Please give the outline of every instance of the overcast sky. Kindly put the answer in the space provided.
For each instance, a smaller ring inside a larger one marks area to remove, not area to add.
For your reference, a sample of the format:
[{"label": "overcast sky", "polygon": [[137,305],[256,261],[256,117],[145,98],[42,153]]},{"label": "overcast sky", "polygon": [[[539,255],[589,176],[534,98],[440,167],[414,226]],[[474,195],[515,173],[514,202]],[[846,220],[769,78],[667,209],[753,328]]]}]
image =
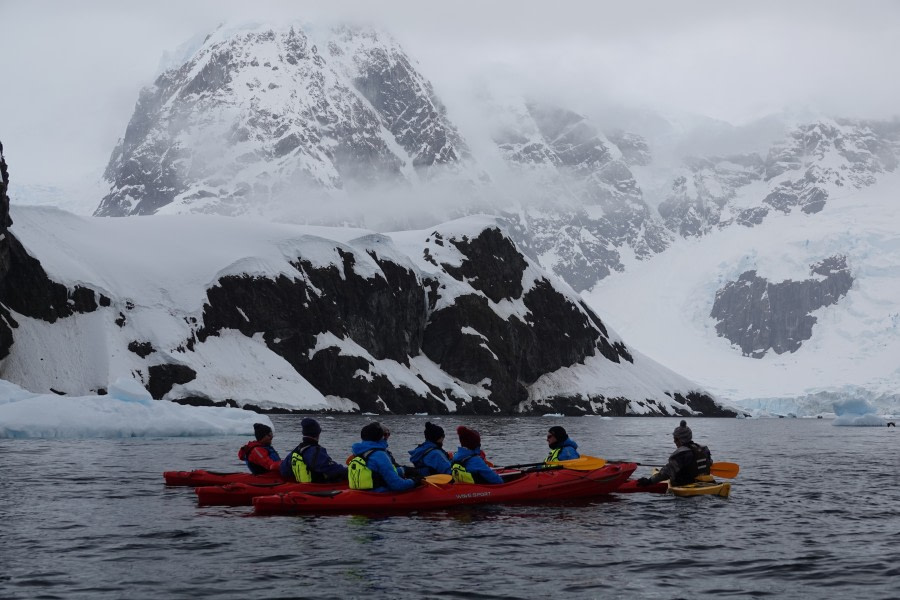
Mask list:
[{"label": "overcast sky", "polygon": [[370,21],[391,31],[420,64],[440,94],[458,102],[474,74],[500,71],[534,89],[554,90],[576,108],[590,103],[619,102],[691,112],[739,123],[785,107],[814,109],[841,116],[889,117],[900,113],[900,3],[888,0],[816,1],[752,0],[741,3],[720,1],[475,1],[329,2],[329,9],[303,2],[81,0],[77,1],[0,0],[0,35],[3,56],[0,82],[0,136],[14,180],[26,183],[65,184],[102,171],[118,138],[123,134],[141,87],[153,83],[162,53],[228,19],[280,20],[295,19],[324,24],[350,19]]}]

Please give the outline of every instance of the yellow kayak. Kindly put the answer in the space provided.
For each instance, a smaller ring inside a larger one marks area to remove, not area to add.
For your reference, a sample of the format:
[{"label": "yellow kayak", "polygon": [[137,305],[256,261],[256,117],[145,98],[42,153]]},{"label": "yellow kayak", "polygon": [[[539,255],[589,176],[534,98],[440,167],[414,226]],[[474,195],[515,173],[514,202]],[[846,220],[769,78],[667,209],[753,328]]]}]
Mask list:
[{"label": "yellow kayak", "polygon": [[670,486],[667,491],[675,496],[684,497],[702,495],[713,495],[726,498],[729,496],[731,484],[727,482],[707,482],[699,481],[687,485],[674,487]]},{"label": "yellow kayak", "polygon": [[[712,476],[706,475],[700,475],[694,483],[678,486],[673,486],[669,485],[668,492],[676,496],[682,497],[686,497],[702,495],[712,495],[727,498],[730,493],[731,484],[727,482],[718,482]],[[654,469],[654,474],[658,471]]]}]

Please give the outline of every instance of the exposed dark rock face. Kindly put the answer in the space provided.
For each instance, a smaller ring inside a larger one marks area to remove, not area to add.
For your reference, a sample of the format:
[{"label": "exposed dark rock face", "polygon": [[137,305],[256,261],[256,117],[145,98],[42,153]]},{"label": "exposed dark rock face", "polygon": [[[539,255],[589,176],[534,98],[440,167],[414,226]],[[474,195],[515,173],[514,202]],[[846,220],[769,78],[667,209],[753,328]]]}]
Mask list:
[{"label": "exposed dark rock face", "polygon": [[[525,386],[543,374],[579,362],[599,351],[614,362],[631,359],[623,344],[610,342],[599,318],[559,294],[546,279],[538,281],[526,291],[522,280],[528,265],[511,241],[495,228],[486,228],[473,238],[445,239],[436,231],[429,239],[435,244],[455,247],[464,258],[458,266],[443,265],[448,275],[479,292],[459,296],[446,306],[435,308],[445,286],[417,276],[414,272],[370,251],[382,274],[367,278],[356,273],[354,253],[341,250],[343,266],[316,267],[302,259],[293,263],[298,275],[293,278],[222,277],[210,290],[197,337],[200,342],[228,327],[249,336],[261,333],[268,347],[283,357],[322,393],[352,399],[363,411],[447,413],[449,404],[464,413],[511,412],[528,397]],[[487,386],[488,397],[465,402],[451,391],[428,384],[430,393],[419,394],[379,373],[371,360],[390,360],[405,365],[422,352],[445,372],[467,384]],[[489,303],[520,301],[528,314],[502,319]],[[346,341],[357,345],[369,355],[347,354]]]},{"label": "exposed dark rock face", "polygon": [[[618,147],[584,116],[557,106],[530,103],[517,123],[508,125],[495,134],[494,139],[507,161],[525,173],[543,173],[550,179],[539,184],[548,190],[553,189],[554,201],[539,205],[539,209],[504,215],[508,220],[510,232],[517,244],[547,268],[563,278],[577,291],[588,289],[612,272],[624,270],[619,249],[627,246],[639,258],[648,258],[668,247],[671,236],[647,205],[629,166],[645,164],[650,158],[647,142],[637,135],[620,132],[613,136],[622,145]],[[552,265],[541,257],[554,256]]]},{"label": "exposed dark rock face", "polygon": [[[666,227],[682,237],[699,237],[728,222],[723,222],[722,214],[729,201],[735,197],[739,189],[762,178],[764,171],[764,162],[756,153],[723,157],[690,158],[685,161],[688,173],[679,176],[673,181],[670,193],[657,209]],[[742,223],[752,222],[752,215],[747,216],[751,218],[741,218]]]},{"label": "exposed dark rock face", "polygon": [[143,342],[133,341],[128,343],[128,350],[136,354],[142,358],[145,358],[155,351],[151,343],[149,342]]},{"label": "exposed dark rock face", "polygon": [[476,240],[470,241],[465,237],[461,240],[450,240],[452,244],[467,258],[459,267],[443,264],[444,270],[457,280],[466,281],[477,290],[482,292],[495,303],[505,298],[519,298],[522,293],[522,277],[527,264],[510,240],[502,235],[498,229],[485,229]]},{"label": "exposed dark rock face", "polygon": [[[2,142],[0,145],[0,285],[4,281],[11,267],[10,250],[11,237],[8,230],[12,223],[9,213],[9,198],[7,194],[9,179],[8,169],[3,152]],[[13,342],[13,335],[11,329],[17,325],[5,307],[0,306],[0,359],[6,357]]]},{"label": "exposed dark rock face", "polygon": [[853,283],[853,278],[844,256],[833,256],[811,266],[810,273],[816,277],[801,281],[787,281],[772,283],[757,275],[756,271],[746,271],[735,281],[727,284],[717,292],[711,316],[718,321],[716,328],[718,334],[740,347],[743,355],[761,359],[770,349],[779,354],[798,351],[803,342],[811,338],[813,327],[817,320],[811,313],[820,308],[835,304],[849,291]]},{"label": "exposed dark rock face", "polygon": [[347,42],[362,38],[366,43],[352,56],[359,73],[354,79],[354,85],[377,111],[386,127],[411,157],[413,166],[419,168],[445,164],[454,164],[468,155],[468,151],[459,134],[446,117],[446,109],[434,93],[431,83],[419,74],[407,56],[394,45],[381,43],[379,34],[373,30],[359,31],[343,28],[340,38]]},{"label": "exposed dark rock face", "polygon": [[652,154],[649,146],[646,140],[637,134],[620,130],[611,133],[607,136],[610,141],[617,146],[621,152],[626,163],[630,166],[644,166],[649,165],[652,161]]},{"label": "exposed dark rock face", "polygon": [[187,383],[196,378],[196,372],[186,365],[174,364],[159,364],[150,366],[148,369],[149,380],[146,386],[151,395],[155,399],[161,399],[171,390],[174,385]]},{"label": "exposed dark rock face", "polygon": [[664,403],[654,399],[641,399],[632,401],[626,398],[618,397],[611,398],[600,395],[592,395],[585,397],[578,394],[575,398],[565,397],[551,397],[531,407],[533,411],[540,414],[562,414],[568,416],[582,416],[588,414],[600,414],[617,417],[634,416],[633,404],[654,415],[675,416],[701,415],[707,417],[736,417],[737,413],[716,403],[709,395],[698,392],[691,392],[686,396],[676,392],[671,399],[689,408],[682,408]]},{"label": "exposed dark rock face", "polygon": [[9,215],[9,198],[7,194],[9,178],[8,169],[0,147],[0,234],[0,358],[7,356],[14,341],[13,329],[19,327],[9,311],[13,310],[23,315],[53,323],[58,319],[68,317],[76,313],[92,312],[98,308],[97,299],[93,290],[78,286],[71,290],[49,278],[38,260],[29,255],[18,240],[9,231],[12,221]]}]

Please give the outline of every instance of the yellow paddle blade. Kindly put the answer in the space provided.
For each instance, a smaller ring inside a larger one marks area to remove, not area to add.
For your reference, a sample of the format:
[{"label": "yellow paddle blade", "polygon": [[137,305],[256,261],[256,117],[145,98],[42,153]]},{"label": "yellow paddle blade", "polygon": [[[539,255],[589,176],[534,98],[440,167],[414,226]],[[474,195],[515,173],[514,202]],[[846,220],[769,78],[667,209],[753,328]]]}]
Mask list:
[{"label": "yellow paddle blade", "polygon": [[434,474],[434,475],[425,476],[424,480],[429,483],[436,484],[450,484],[453,480],[452,475],[446,474]]},{"label": "yellow paddle blade", "polygon": [[607,464],[606,459],[588,456],[582,456],[578,458],[561,461],[555,461],[547,463],[547,466],[559,466],[563,468],[572,470],[589,471],[601,468]]},{"label": "yellow paddle blade", "polygon": [[714,462],[711,466],[710,473],[715,476],[725,478],[733,478],[737,476],[739,472],[739,465],[735,463],[725,462]]}]

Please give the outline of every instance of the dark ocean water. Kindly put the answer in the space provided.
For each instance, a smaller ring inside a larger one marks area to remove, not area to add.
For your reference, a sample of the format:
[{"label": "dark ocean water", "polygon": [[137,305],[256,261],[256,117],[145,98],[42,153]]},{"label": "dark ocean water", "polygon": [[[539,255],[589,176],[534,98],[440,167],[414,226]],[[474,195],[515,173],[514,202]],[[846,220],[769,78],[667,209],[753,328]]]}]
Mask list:
[{"label": "dark ocean water", "polygon": [[[380,598],[900,598],[900,431],[894,428],[841,428],[826,420],[757,420],[689,419],[696,440],[710,445],[714,459],[742,465],[730,498],[621,495],[573,505],[494,506],[375,518],[358,516],[254,517],[250,508],[198,507],[191,488],[165,488],[161,472],[172,469],[240,470],[235,454],[244,438],[136,438],[116,440],[0,440],[0,598]],[[444,418],[437,420],[454,440],[453,428],[461,422],[480,430],[487,455],[497,464],[539,461],[546,455],[545,432],[551,425],[564,425],[584,453],[611,459],[662,462],[671,450],[670,433],[678,420],[654,418]],[[367,417],[322,418],[322,442],[335,457],[344,458]],[[398,459],[419,442],[426,416],[384,418],[392,430],[391,447]],[[300,416],[275,416],[275,447],[286,452],[298,442]]]}]

